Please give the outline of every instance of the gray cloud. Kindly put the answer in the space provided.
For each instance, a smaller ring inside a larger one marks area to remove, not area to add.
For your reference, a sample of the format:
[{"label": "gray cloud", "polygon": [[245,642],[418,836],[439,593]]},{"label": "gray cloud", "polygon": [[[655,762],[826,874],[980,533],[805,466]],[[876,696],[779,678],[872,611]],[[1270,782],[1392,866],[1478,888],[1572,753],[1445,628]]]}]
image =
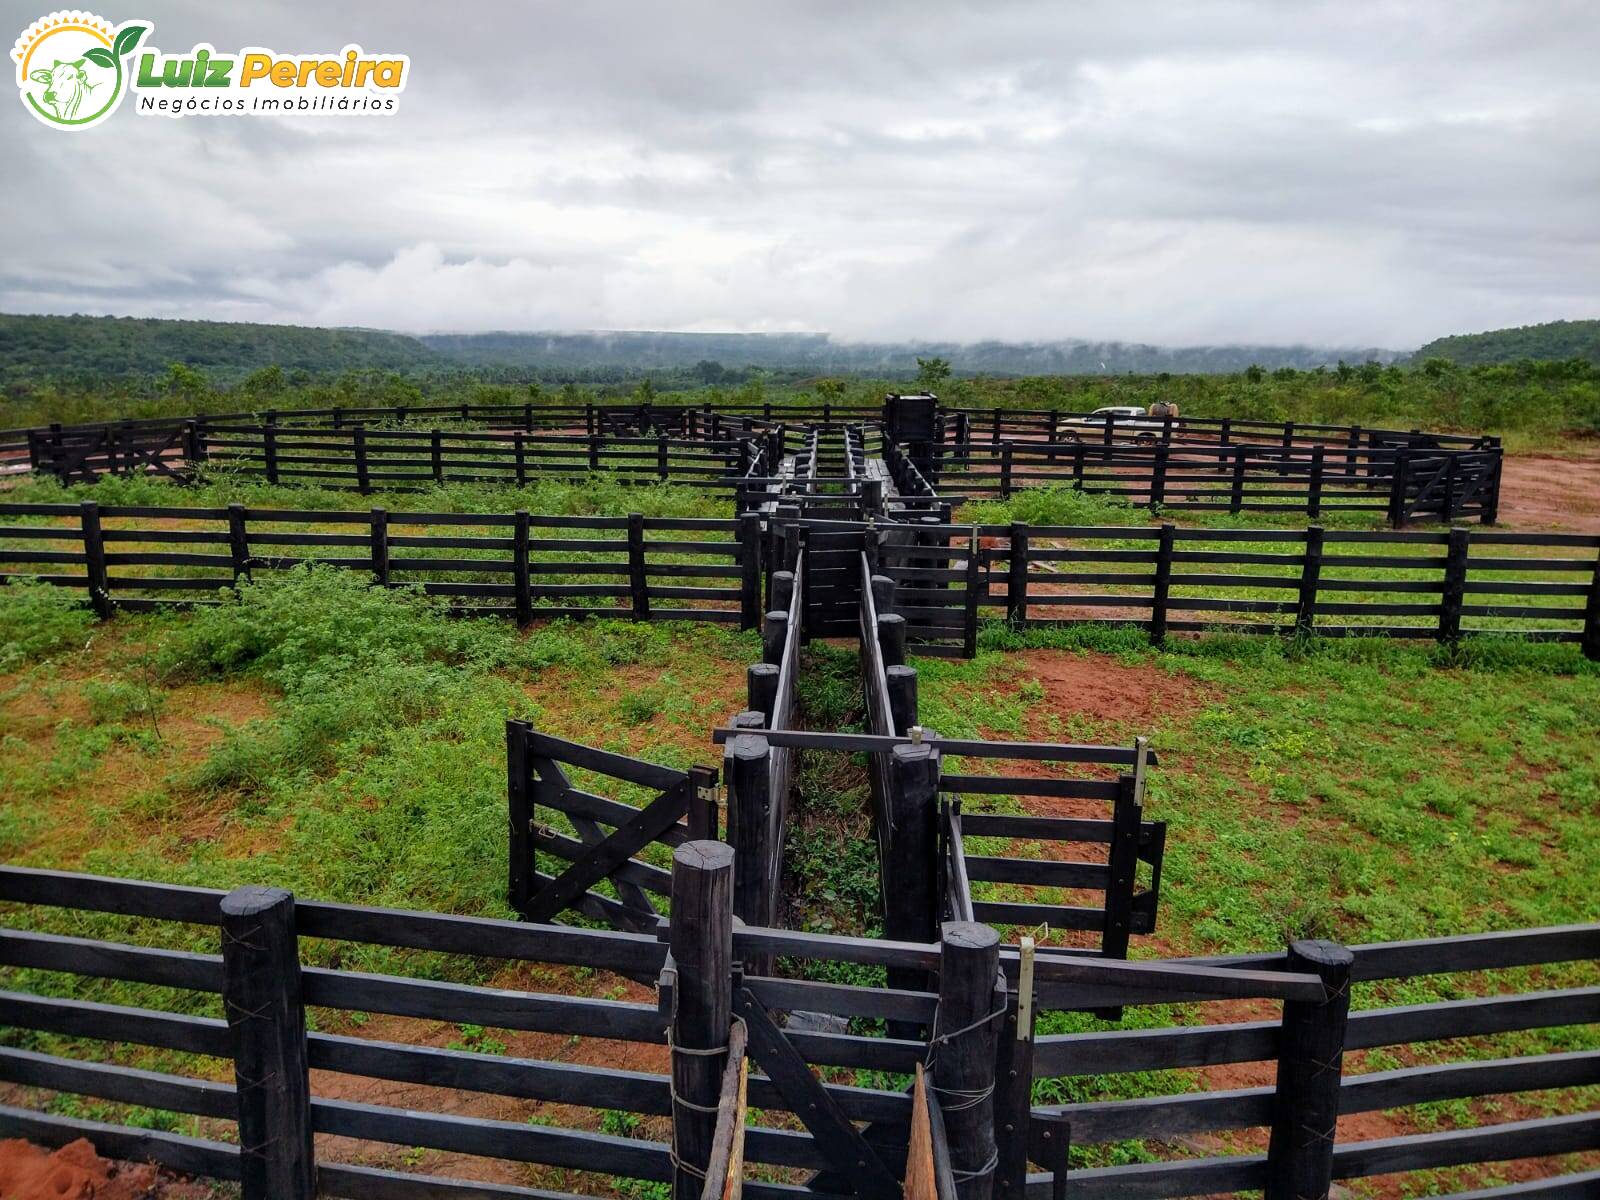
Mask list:
[{"label": "gray cloud", "polygon": [[[412,330],[512,328],[817,329],[857,338],[1116,338],[1167,343],[1231,340],[1410,346],[1441,333],[1600,313],[1599,20],[1582,0],[1455,4],[707,4],[254,5],[148,4],[107,18],[152,17],[159,47],[266,45],[293,52],[347,44],[411,54],[414,74],[393,118],[153,118],[124,110],[102,127],[71,138],[42,128],[17,108],[1,120],[0,308],[373,325]],[[17,31],[39,13],[6,1]]]}]

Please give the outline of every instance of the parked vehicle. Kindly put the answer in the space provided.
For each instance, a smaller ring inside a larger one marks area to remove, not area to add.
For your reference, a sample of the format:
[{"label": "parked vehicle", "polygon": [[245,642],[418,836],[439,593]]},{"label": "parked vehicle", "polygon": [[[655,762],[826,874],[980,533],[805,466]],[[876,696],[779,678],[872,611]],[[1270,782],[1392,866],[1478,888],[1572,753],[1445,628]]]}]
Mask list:
[{"label": "parked vehicle", "polygon": [[1149,416],[1144,408],[1133,406],[1108,406],[1095,409],[1090,415],[1070,419],[1061,423],[1057,430],[1062,440],[1073,442],[1105,439],[1108,423],[1113,441],[1117,439],[1119,431],[1123,431],[1123,437],[1142,445],[1155,444],[1165,429],[1164,421]]}]

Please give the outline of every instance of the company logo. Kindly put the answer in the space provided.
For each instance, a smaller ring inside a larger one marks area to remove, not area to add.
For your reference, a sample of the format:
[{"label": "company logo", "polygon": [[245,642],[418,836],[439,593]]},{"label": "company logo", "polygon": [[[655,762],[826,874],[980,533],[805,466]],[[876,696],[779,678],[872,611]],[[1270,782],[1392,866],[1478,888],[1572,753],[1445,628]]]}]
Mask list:
[{"label": "company logo", "polygon": [[115,27],[93,13],[65,9],[48,15],[30,25],[16,41],[11,54],[17,65],[17,81],[24,105],[39,121],[56,128],[72,130],[90,128],[110,116],[129,89],[129,73],[125,62],[151,28],[148,22],[131,21]]},{"label": "company logo", "polygon": [[25,107],[45,124],[66,129],[88,128],[111,115],[126,92],[135,93],[134,110],[142,115],[333,115],[394,112],[411,65],[406,55],[374,55],[353,44],[329,53],[283,54],[256,46],[221,54],[209,43],[198,43],[186,52],[169,54],[143,42],[154,26],[149,21],[130,21],[116,27],[94,14],[74,10],[56,12],[33,23],[17,41],[12,53],[18,65],[18,84]]}]

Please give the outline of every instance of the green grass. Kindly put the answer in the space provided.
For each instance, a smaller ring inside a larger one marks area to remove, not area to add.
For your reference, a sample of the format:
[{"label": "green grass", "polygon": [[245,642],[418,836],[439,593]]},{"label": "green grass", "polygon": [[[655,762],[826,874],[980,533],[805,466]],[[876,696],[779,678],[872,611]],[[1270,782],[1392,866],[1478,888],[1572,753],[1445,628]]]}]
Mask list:
[{"label": "green grass", "polygon": [[540,481],[521,488],[483,484],[446,484],[415,491],[388,491],[366,496],[354,491],[312,486],[270,485],[262,478],[216,471],[187,487],[144,476],[104,476],[94,483],[64,486],[52,479],[30,479],[6,489],[9,503],[71,503],[93,499],[104,505],[164,505],[194,507],[223,507],[232,502],[260,508],[365,511],[379,505],[392,513],[415,512],[470,513],[510,513],[519,510],[548,515],[615,515],[638,512],[648,516],[718,517],[731,515],[731,496],[718,489],[659,484],[627,485],[604,473],[579,482]]},{"label": "green grass", "polygon": [[[1215,637],[1152,650],[1141,632],[1073,624],[1022,632],[987,626],[974,661],[918,660],[921,714],[926,724],[960,737],[984,730],[1010,737],[1074,698],[1040,688],[1028,652],[1060,651],[1089,658],[1103,677],[1130,670],[1161,673],[1191,689],[1190,705],[1170,708],[1135,729],[1118,710],[1073,715],[1051,735],[1125,745],[1132,732],[1147,732],[1163,761],[1150,777],[1145,815],[1169,822],[1157,934],[1162,955],[1273,950],[1296,936],[1332,937],[1352,944],[1593,921],[1600,854],[1594,835],[1600,813],[1600,747],[1593,738],[1594,714],[1600,711],[1600,669],[1569,646],[1472,643],[1464,654],[1400,643]],[[1363,1008],[1600,983],[1594,962],[1359,984],[1352,1003]],[[1404,1060],[1386,1052],[1352,1056],[1346,1070],[1600,1048],[1600,1029],[1578,1026],[1406,1047]],[[1040,1081],[1036,1098],[1051,1102],[1132,1097],[1210,1087],[1201,1072]],[[1404,1111],[1414,1129],[1464,1127],[1497,1119],[1499,1101],[1487,1099]],[[1600,1105],[1600,1088],[1534,1093],[1523,1099],[1541,1112],[1578,1112]],[[1127,1026],[1191,1023],[1206,1018],[1195,1007],[1128,1010]],[[1407,1193],[1494,1177],[1490,1169],[1410,1176]],[[1106,1027],[1084,1015],[1049,1014],[1041,1032],[1072,1032]],[[1082,1154],[1083,1163],[1130,1161],[1149,1149],[1119,1144]],[[1013,797],[968,797],[970,808],[1027,809],[1030,801]],[[998,853],[1003,844],[973,838],[972,851]],[[1134,957],[1157,953],[1135,938]]]},{"label": "green grass", "polygon": [[[523,633],[504,619],[456,619],[419,594],[372,589],[355,573],[301,568],[249,588],[214,610],[131,617],[84,628],[37,589],[0,589],[0,628],[63,625],[69,635],[10,642],[12,670],[1,678],[0,857],[11,863],[225,888],[248,882],[286,887],[311,899],[505,917],[505,719],[526,717],[543,729],[672,765],[715,761],[705,713],[681,698],[709,670],[732,679],[758,651],[755,637],[705,625],[554,622]],[[69,910],[16,908],[5,922],[60,933],[215,953],[214,930]],[[306,941],[301,956],[308,964],[476,982],[492,979],[504,963],[341,943]],[[218,1017],[215,996],[15,968],[3,972],[6,987]],[[226,1065],[168,1051],[101,1045],[12,1029],[0,1031],[0,1043],[173,1071],[218,1074]],[[633,705],[633,681],[648,675],[674,694],[645,720]],[[614,980],[573,975],[542,980],[556,990],[606,994]],[[133,1120],[196,1127],[190,1118],[97,1105]],[[485,1030],[462,1029],[459,1041],[486,1053],[504,1044]],[[312,1024],[342,1024],[346,1016],[313,1011]]]}]

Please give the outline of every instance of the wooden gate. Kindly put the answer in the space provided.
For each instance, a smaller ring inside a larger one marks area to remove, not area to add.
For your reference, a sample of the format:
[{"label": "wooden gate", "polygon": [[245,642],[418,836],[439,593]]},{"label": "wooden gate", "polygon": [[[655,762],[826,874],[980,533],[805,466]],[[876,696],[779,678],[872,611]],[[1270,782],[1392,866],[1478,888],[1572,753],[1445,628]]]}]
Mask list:
[{"label": "wooden gate", "polygon": [[[942,773],[939,779],[941,893],[948,919],[977,921],[1018,928],[1087,931],[1099,936],[1101,955],[1126,959],[1131,935],[1150,934],[1155,928],[1167,823],[1143,819],[1144,771],[1156,758],[1144,748],[1142,737],[1136,741],[1134,771],[1120,773],[1116,779],[1075,779]],[[996,795],[1041,797],[1049,800],[1105,801],[1111,803],[1111,818],[1013,815],[1008,813],[963,811],[962,796]],[[1054,854],[979,854],[967,849],[968,837],[1079,847],[1101,861],[1072,861]],[[1004,886],[1007,899],[973,899],[972,882]],[[1098,902],[1073,903],[1035,898],[1040,889],[1048,896],[1087,893]],[[1079,747],[1080,761],[1093,761],[1097,752],[1115,748]],[[1139,864],[1149,867],[1149,884],[1140,887]]]},{"label": "wooden gate", "polygon": [[[670,871],[638,857],[654,843],[669,848],[688,840],[717,838],[716,798],[717,770],[698,766],[685,772],[586,746],[536,731],[528,721],[507,722],[509,841],[508,901],[525,920],[544,923],[569,908],[627,931],[654,932],[660,915],[652,896],[670,897]],[[583,772],[620,786],[618,791],[653,794],[641,807],[576,785],[568,772]],[[539,870],[538,854],[551,856],[550,871]],[[609,884],[611,896],[593,889],[602,882]]]},{"label": "wooden gate", "polygon": [[28,431],[30,459],[36,473],[53,475],[63,484],[95,482],[102,474],[154,474],[185,483],[188,479],[187,468],[204,455],[195,423],[188,422],[165,428],[128,424],[73,431]]}]

